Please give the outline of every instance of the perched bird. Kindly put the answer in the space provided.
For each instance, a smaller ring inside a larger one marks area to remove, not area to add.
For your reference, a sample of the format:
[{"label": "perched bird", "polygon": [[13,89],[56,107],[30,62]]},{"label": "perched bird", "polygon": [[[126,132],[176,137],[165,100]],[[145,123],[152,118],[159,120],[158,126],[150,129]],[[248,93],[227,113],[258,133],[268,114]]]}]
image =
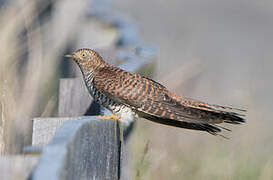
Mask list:
[{"label": "perched bird", "polygon": [[85,83],[92,97],[100,104],[111,111],[113,115],[109,117],[101,117],[104,118],[112,118],[118,120],[120,120],[128,125],[135,120],[139,118],[143,118],[166,125],[189,129],[204,131],[217,136],[222,129],[227,129],[216,124],[222,123],[239,124],[245,122],[244,115],[245,110],[238,109],[224,106],[208,104],[203,102],[188,98],[183,97],[171,92],[165,87],[159,83],[153,80],[135,73],[131,73],[116,67],[112,66],[103,60],[103,59],[96,51],[89,49],[80,49],[65,57],[72,58],[79,66],[84,78]]}]

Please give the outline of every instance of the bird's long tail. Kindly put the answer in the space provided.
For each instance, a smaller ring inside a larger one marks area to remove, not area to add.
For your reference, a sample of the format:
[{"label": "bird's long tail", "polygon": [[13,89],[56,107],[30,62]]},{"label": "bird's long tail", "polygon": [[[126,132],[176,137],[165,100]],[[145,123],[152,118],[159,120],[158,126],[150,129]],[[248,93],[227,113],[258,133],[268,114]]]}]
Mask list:
[{"label": "bird's long tail", "polygon": [[[236,124],[241,124],[246,122],[245,117],[246,110],[239,109],[225,106],[215,105],[209,104],[202,102],[190,99],[182,99],[183,101],[179,101],[179,103],[172,109],[172,113],[176,115],[174,119],[156,117],[156,116],[151,117],[146,117],[146,118],[159,123],[177,127],[195,130],[204,131],[214,135],[219,135],[225,137],[219,133],[223,130],[230,131],[229,129],[225,127],[217,124],[223,123]],[[182,106],[186,104],[188,109],[182,112]]]}]

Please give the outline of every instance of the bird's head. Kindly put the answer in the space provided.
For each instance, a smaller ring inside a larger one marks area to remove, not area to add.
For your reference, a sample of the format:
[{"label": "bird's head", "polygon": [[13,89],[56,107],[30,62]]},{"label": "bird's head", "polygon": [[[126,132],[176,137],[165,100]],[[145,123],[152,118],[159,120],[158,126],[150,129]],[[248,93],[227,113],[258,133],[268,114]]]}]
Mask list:
[{"label": "bird's head", "polygon": [[93,50],[89,49],[79,49],[77,50],[71,54],[65,55],[65,57],[71,58],[77,63],[80,65],[83,64],[90,62],[93,60],[96,60],[97,58],[101,58],[98,53]]},{"label": "bird's head", "polygon": [[98,67],[106,65],[107,63],[104,62],[102,58],[96,51],[90,49],[84,48],[86,49],[81,49],[77,50],[71,54],[65,55],[65,57],[72,58],[80,67],[82,71],[89,70],[91,69],[89,68],[95,69]]}]

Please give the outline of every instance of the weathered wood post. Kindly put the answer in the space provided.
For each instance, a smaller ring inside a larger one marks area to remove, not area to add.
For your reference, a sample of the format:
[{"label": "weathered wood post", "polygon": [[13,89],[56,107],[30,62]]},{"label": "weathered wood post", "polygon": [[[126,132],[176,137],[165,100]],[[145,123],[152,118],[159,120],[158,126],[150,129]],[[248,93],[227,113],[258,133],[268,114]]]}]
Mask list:
[{"label": "weathered wood post", "polygon": [[[81,180],[94,179],[98,180],[102,179],[109,180],[118,180],[120,175],[119,169],[120,163],[119,161],[120,157],[120,143],[119,130],[117,122],[113,120],[102,120],[95,117],[84,117],[72,120],[68,120],[61,125],[54,136],[52,140],[43,150],[40,161],[36,169],[33,173],[32,178],[34,180],[69,180],[69,179],[73,180],[77,179]],[[39,122],[33,128],[37,128],[43,135],[47,129],[39,129]],[[35,138],[40,139],[39,137],[34,137],[34,141],[41,145],[41,141],[35,139]],[[47,121],[51,123],[57,120],[48,118]],[[44,121],[46,119],[39,119]]]}]

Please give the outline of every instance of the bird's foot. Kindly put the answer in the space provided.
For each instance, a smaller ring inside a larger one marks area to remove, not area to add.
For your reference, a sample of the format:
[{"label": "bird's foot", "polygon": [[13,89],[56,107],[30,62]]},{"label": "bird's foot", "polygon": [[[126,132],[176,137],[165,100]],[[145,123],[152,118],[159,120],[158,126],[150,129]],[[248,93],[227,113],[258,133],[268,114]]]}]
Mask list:
[{"label": "bird's foot", "polygon": [[112,115],[110,116],[98,116],[99,119],[114,119],[118,121],[120,121],[120,118],[116,117],[118,116]]}]

